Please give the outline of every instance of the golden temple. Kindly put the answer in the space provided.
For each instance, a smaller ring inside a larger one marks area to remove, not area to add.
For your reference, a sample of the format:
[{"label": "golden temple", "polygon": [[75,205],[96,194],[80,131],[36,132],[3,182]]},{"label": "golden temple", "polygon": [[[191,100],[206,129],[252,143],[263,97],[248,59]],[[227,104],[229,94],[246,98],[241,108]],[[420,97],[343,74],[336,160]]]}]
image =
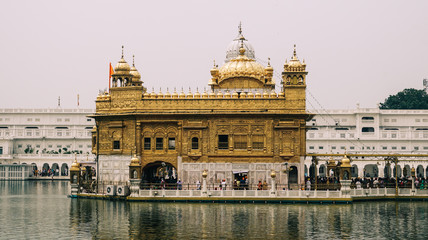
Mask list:
[{"label": "golden temple", "polygon": [[[211,70],[211,78],[208,83],[209,90],[184,93],[184,91],[149,92],[143,85],[141,76],[133,63],[132,67],[126,62],[123,55],[115,67],[110,91],[98,96],[96,100],[96,113],[92,116],[96,121],[96,126],[93,131],[93,153],[97,155],[100,182],[125,182],[132,178],[137,178],[145,182],[159,181],[161,177],[170,182],[175,182],[179,179],[184,183],[192,184],[201,180],[202,172],[206,171],[208,183],[219,184],[223,179],[229,183],[244,176],[250,184],[270,179],[272,170],[276,172],[278,184],[289,182],[299,184],[304,182],[304,160],[306,145],[306,121],[313,117],[306,110],[306,64],[298,59],[295,47],[291,60],[284,64],[279,94],[275,90],[274,70],[269,61],[266,67],[256,61],[253,48],[244,36],[240,27],[238,36],[229,46],[225,63],[219,68],[216,64]],[[288,165],[289,171],[284,171]]]}]

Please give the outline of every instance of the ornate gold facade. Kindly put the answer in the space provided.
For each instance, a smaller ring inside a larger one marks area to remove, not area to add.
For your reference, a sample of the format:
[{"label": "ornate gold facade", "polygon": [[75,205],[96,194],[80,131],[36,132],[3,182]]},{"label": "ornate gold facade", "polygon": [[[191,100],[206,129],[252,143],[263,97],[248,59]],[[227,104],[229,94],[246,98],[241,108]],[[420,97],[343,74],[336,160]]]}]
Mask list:
[{"label": "ornate gold facade", "polygon": [[[275,169],[282,175],[281,166],[286,162],[295,167],[299,179],[303,178],[302,163],[305,154],[306,132],[306,121],[312,117],[305,109],[306,65],[298,60],[295,49],[291,62],[286,62],[282,76],[281,92],[277,94],[274,89],[273,68],[269,65],[264,67],[253,59],[254,55],[245,55],[247,49],[241,31],[238,38],[239,54],[219,68],[215,65],[211,70],[210,91],[196,92],[154,92],[149,93],[143,86],[135,66],[131,69],[122,56],[113,74],[113,86],[109,92],[98,96],[96,102],[96,128],[93,132],[93,152],[99,156],[100,174],[112,176],[121,172],[117,169],[124,170],[135,153],[140,161],[142,174],[145,168],[161,162],[172,166],[176,169],[178,177],[188,182],[194,182],[201,170],[208,169],[209,179],[213,182],[218,182],[222,178],[233,180],[233,168],[247,168],[250,181],[255,181],[268,176],[262,172]],[[263,163],[265,167],[258,167],[258,163]],[[127,180],[126,176],[116,181]]]}]

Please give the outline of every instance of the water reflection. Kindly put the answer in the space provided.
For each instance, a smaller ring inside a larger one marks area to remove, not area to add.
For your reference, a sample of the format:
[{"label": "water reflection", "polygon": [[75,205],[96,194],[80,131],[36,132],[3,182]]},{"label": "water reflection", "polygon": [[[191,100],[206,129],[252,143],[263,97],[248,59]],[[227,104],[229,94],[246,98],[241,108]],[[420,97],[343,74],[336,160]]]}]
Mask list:
[{"label": "water reflection", "polygon": [[49,182],[0,182],[0,238],[10,239],[21,238],[90,239],[235,239],[313,239],[354,239],[358,238],[369,239],[424,239],[428,231],[426,220],[428,216],[428,202],[383,202],[357,203],[346,205],[302,205],[266,204],[217,204],[195,203],[161,203],[128,202],[75,199],[65,197],[69,190],[68,182]]}]

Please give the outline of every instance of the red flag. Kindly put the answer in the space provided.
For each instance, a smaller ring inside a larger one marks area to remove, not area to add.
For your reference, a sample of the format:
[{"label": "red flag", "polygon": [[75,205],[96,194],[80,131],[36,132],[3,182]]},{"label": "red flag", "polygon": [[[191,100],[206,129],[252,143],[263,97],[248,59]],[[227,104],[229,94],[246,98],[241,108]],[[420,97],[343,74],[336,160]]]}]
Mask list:
[{"label": "red flag", "polygon": [[110,62],[109,69],[109,91],[111,87],[111,77],[114,73],[113,67],[112,66]]}]

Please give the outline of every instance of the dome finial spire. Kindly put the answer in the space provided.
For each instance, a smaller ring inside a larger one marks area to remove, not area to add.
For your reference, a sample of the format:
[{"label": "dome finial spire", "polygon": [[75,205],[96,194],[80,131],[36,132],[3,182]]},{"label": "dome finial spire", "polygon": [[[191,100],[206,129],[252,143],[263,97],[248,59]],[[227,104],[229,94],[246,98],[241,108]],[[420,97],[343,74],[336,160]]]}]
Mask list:
[{"label": "dome finial spire", "polygon": [[124,58],[124,46],[122,44],[122,54],[121,58]]},{"label": "dome finial spire", "polygon": [[240,22],[238,27],[239,31],[240,36],[242,33],[242,22]]},{"label": "dome finial spire", "polygon": [[239,52],[241,56],[244,55],[245,51],[244,44],[243,43],[243,39],[240,39],[241,43],[241,45],[239,51]]},{"label": "dome finial spire", "polygon": [[294,49],[293,56],[296,57],[297,56],[296,51],[296,44],[294,44]]},{"label": "dome finial spire", "polygon": [[268,66],[270,66],[270,57],[268,57]]},{"label": "dome finial spire", "polygon": [[135,67],[135,60],[134,62],[135,55],[133,55],[133,67]]}]

